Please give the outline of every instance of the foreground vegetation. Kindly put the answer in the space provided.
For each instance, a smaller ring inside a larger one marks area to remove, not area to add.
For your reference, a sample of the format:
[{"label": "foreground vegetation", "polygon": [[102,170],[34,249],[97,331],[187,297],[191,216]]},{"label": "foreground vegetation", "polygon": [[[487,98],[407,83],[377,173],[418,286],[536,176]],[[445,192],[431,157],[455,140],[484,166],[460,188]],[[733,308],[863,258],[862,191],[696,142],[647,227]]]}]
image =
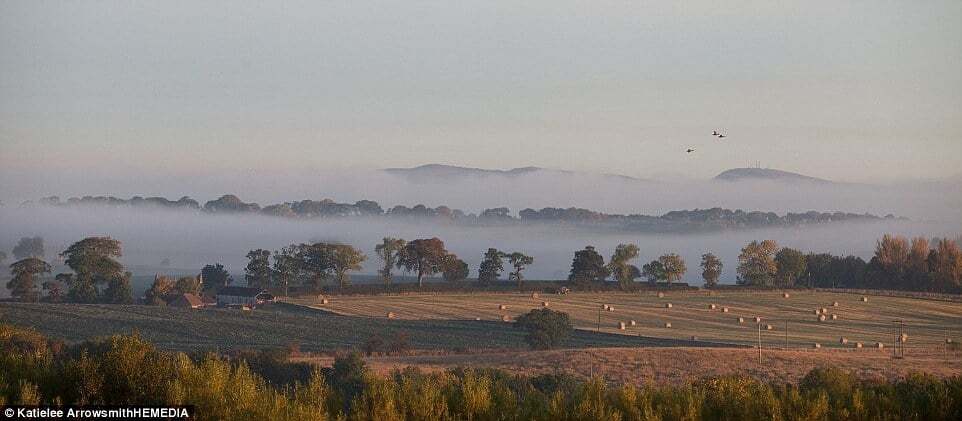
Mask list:
[{"label": "foreground vegetation", "polygon": [[317,369],[254,355],[229,358],[213,354],[192,358],[184,354],[160,351],[139,336],[116,336],[67,347],[47,340],[35,332],[0,324],[0,404],[194,404],[198,419],[355,419],[359,420],[494,419],[608,420],[633,419],[690,419],[793,420],[852,419],[945,420],[962,418],[962,377],[942,379],[921,373],[885,382],[861,381],[845,371],[829,368],[814,369],[797,384],[768,384],[746,377],[725,377],[702,380],[680,386],[657,386],[609,385],[595,377],[586,381],[564,375],[518,376],[495,370],[454,369],[441,373],[423,373],[410,369],[383,376],[371,373],[356,353],[337,358],[331,368]]}]

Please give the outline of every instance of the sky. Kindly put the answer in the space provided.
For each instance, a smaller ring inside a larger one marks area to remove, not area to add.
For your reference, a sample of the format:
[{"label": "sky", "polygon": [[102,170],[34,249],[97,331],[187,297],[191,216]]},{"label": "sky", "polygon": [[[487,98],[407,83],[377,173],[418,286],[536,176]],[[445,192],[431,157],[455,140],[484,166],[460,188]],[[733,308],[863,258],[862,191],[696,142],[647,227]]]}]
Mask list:
[{"label": "sky", "polygon": [[[729,168],[756,165],[854,183],[944,179],[962,174],[962,1],[855,1],[757,2],[539,1],[427,2],[405,1],[264,2],[117,2],[7,1],[0,3],[0,200],[24,200],[65,192],[109,195],[121,184],[142,183],[144,193],[181,191],[191,195],[192,180],[215,178],[242,185],[283,173],[412,166],[439,163],[490,168],[536,166],[652,178],[705,179]],[[709,135],[714,128],[729,135],[722,142]]]}]

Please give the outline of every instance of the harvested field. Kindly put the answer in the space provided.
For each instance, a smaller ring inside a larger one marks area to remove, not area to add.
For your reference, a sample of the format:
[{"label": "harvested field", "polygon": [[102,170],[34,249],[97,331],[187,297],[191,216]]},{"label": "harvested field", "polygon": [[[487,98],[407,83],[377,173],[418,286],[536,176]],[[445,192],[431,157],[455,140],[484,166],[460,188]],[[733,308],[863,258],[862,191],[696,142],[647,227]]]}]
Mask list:
[{"label": "harvested field", "polygon": [[[839,337],[848,337],[853,347],[855,342],[892,345],[895,335],[895,320],[903,320],[911,340],[905,344],[909,349],[941,350],[946,340],[962,341],[962,304],[955,302],[902,297],[873,296],[868,302],[861,301],[862,295],[831,292],[793,291],[787,299],[781,292],[717,291],[710,296],[704,291],[669,291],[662,299],[654,292],[632,293],[574,293],[550,297],[551,309],[568,313],[577,328],[615,334],[687,340],[694,336],[703,341],[755,346],[758,339],[755,317],[761,317],[763,347],[784,347],[786,342],[786,321],[788,325],[788,346],[792,348],[810,348],[812,343],[820,343],[827,348],[843,348],[850,345],[837,342]],[[505,315],[512,318],[540,306],[545,296],[535,300],[527,293],[477,293],[471,294],[391,295],[369,296],[337,296],[324,306],[308,300],[292,300],[293,303],[317,307],[344,315],[383,318],[384,311],[392,311],[399,319],[416,320],[499,320]],[[814,311],[826,308],[829,317],[820,322]],[[622,332],[619,322],[638,322]],[[600,311],[604,305],[614,306],[614,311]],[[745,323],[738,323],[738,317],[744,317]],[[671,323],[671,329],[665,329],[666,323]]]},{"label": "harvested field", "polygon": [[[429,371],[442,370],[459,366],[482,368],[498,368],[521,374],[539,374],[563,372],[580,376],[601,375],[606,381],[617,384],[623,383],[642,384],[649,382],[679,384],[692,380],[722,375],[743,374],[765,381],[782,382],[796,382],[813,368],[820,366],[834,366],[851,371],[860,377],[868,379],[900,377],[914,371],[922,371],[942,377],[962,375],[962,354],[956,353],[943,354],[938,352],[918,354],[909,353],[905,359],[899,360],[892,359],[890,354],[873,350],[844,350],[800,351],[764,350],[759,364],[757,350],[726,348],[653,347],[649,348],[607,348],[603,349],[507,352],[461,355],[433,355],[365,358],[371,368],[381,373],[412,366]],[[299,359],[323,365],[331,365],[333,357]]]}]

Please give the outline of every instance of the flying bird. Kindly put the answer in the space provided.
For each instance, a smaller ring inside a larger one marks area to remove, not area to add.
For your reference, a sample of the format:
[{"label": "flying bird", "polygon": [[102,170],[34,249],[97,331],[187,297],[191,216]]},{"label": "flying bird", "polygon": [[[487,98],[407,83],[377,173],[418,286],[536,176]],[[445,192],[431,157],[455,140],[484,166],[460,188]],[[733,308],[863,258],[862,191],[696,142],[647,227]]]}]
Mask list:
[{"label": "flying bird", "polygon": [[725,138],[726,136],[722,134],[718,134],[718,138],[721,139],[721,138]]},{"label": "flying bird", "polygon": [[688,148],[690,149],[687,149],[687,153],[689,153],[689,154],[695,151],[696,150],[692,148]]},{"label": "flying bird", "polygon": [[712,135],[714,136],[718,136],[721,134],[717,132],[718,131],[713,130]]}]

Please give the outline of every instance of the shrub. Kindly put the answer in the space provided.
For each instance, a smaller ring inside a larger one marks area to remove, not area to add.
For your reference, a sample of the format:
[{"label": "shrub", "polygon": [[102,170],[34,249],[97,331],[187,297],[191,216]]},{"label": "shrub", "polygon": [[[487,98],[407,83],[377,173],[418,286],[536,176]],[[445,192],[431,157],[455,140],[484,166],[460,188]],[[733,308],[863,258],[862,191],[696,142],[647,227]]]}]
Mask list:
[{"label": "shrub", "polygon": [[532,349],[548,349],[555,348],[563,344],[565,340],[569,337],[573,329],[567,313],[556,311],[546,308],[534,309],[528,313],[518,317],[515,326],[519,328],[526,329],[528,333],[526,340]]}]

